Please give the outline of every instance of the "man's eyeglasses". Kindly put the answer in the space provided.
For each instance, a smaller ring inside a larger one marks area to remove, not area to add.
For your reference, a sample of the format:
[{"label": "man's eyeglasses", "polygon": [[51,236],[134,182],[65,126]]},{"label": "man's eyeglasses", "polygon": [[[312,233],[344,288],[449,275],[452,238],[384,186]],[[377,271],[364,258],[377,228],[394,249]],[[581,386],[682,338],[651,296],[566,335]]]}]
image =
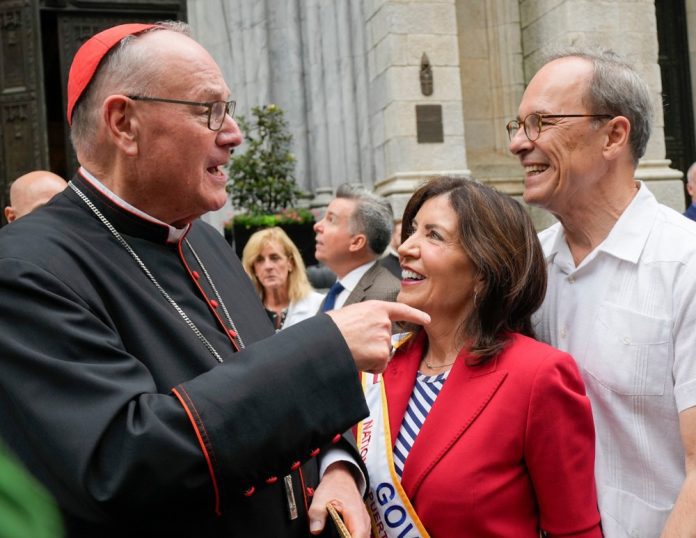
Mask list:
[{"label": "man's eyeglasses", "polygon": [[161,102],[205,107],[208,109],[208,128],[213,131],[217,131],[221,129],[227,114],[233,117],[236,104],[235,100],[227,101],[197,102],[192,101],[133,95],[127,96],[133,100]]},{"label": "man's eyeglasses", "polygon": [[506,128],[511,141],[522,125],[526,136],[532,143],[539,138],[544,125],[549,125],[550,123],[545,121],[546,118],[561,118],[586,117],[612,119],[614,116],[607,114],[551,114],[531,113],[525,117],[522,122],[516,119],[508,122]]}]

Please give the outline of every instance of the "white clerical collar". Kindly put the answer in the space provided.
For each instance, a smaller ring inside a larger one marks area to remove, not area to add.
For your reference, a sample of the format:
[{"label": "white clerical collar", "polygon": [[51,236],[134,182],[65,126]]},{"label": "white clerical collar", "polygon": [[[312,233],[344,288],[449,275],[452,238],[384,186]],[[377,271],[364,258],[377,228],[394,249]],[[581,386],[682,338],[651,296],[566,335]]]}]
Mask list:
[{"label": "white clerical collar", "polygon": [[153,217],[133,206],[121,198],[108,188],[99,180],[82,166],[77,170],[88,182],[104,196],[109,199],[118,206],[127,211],[134,214],[142,219],[167,228],[168,232],[167,243],[176,243],[187,233],[190,223],[182,228],[176,228],[154,217]]}]

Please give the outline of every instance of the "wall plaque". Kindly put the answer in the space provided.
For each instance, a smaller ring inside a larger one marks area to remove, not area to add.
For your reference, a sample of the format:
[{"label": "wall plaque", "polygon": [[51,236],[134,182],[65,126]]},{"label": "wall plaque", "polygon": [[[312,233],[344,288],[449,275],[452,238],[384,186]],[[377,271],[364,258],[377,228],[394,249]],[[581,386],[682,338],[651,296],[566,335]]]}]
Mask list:
[{"label": "wall plaque", "polygon": [[417,126],[417,143],[442,143],[444,139],[442,115],[442,105],[437,105],[428,104],[426,105],[415,105]]}]

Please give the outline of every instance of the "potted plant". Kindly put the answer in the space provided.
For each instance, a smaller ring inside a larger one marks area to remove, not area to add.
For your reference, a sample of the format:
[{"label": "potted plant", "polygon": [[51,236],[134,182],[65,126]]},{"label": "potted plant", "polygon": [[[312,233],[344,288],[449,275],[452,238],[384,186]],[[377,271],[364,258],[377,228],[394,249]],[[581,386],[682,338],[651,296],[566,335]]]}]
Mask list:
[{"label": "potted plant", "polygon": [[232,156],[228,168],[228,191],[236,213],[225,232],[240,256],[249,236],[262,227],[281,226],[297,245],[307,266],[316,263],[314,256],[314,239],[313,226],[315,218],[310,210],[296,207],[298,198],[303,195],[296,183],[294,175],[295,158],[291,151],[292,137],[288,130],[283,110],[275,104],[252,107],[250,119],[239,115],[237,122],[245,138],[245,152]]}]

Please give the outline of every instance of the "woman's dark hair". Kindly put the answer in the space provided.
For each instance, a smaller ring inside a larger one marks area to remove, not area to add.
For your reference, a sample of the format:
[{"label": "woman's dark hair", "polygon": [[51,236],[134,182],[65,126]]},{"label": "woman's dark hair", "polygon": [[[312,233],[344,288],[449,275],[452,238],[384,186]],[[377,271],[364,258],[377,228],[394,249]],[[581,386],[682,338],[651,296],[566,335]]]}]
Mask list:
[{"label": "woman's dark hair", "polygon": [[534,337],[531,316],[541,306],[546,290],[546,263],[535,229],[527,212],[520,203],[509,196],[476,181],[457,177],[442,176],[430,179],[413,194],[405,208],[402,224],[402,242],[414,231],[412,223],[421,206],[429,199],[443,195],[447,196],[459,220],[459,241],[474,266],[481,284],[476,297],[472,314],[460,328],[460,335],[470,342],[472,352],[477,358],[476,364],[482,364],[499,354],[508,342],[510,333],[515,332]]}]

